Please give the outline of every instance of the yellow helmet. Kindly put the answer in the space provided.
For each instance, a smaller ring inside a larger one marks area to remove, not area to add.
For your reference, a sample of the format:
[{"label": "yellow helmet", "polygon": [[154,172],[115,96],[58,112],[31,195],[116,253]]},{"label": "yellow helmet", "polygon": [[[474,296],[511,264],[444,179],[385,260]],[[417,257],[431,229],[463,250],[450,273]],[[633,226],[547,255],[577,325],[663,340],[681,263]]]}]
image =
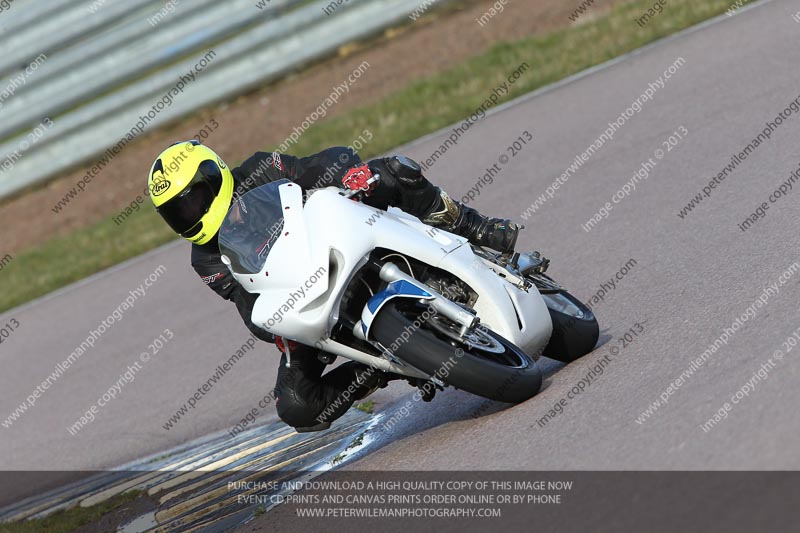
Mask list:
[{"label": "yellow helmet", "polygon": [[173,144],[161,153],[156,159],[150,170],[148,185],[151,199],[157,211],[174,231],[191,242],[202,245],[208,243],[217,233],[226,215],[232,200],[234,185],[233,175],[221,158],[213,150],[193,140]]}]

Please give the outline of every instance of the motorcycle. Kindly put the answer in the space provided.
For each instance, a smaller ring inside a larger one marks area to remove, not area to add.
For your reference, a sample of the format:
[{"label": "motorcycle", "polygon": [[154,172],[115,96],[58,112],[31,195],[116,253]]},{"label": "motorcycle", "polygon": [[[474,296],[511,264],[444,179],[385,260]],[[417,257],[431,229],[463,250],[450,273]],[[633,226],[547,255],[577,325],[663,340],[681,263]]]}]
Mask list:
[{"label": "motorcycle", "polygon": [[218,234],[223,263],[247,291],[258,295],[250,320],[274,335],[319,348],[322,361],[330,364],[337,355],[360,362],[378,370],[402,375],[421,389],[433,383],[435,390],[450,386],[496,401],[518,403],[533,397],[540,389],[543,377],[537,361],[540,355],[568,363],[592,351],[600,333],[594,313],[546,274],[549,261],[537,253],[502,254],[469,243],[465,238],[427,225],[399,209],[378,210],[354,200],[361,192],[330,187],[313,191],[305,198],[300,186],[283,179],[256,188],[235,199]]}]

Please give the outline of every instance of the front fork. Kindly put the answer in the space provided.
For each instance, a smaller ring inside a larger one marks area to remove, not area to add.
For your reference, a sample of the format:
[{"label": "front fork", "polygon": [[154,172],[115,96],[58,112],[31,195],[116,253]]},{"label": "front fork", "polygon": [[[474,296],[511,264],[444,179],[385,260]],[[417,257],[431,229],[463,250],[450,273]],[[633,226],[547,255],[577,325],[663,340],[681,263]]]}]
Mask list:
[{"label": "front fork", "polygon": [[463,336],[476,327],[479,321],[478,317],[438,293],[426,285],[423,284],[414,278],[408,275],[393,263],[390,262],[383,265],[379,271],[379,275],[382,280],[387,282],[400,281],[405,281],[418,286],[433,296],[433,299],[427,301],[438,313],[448,318],[462,327],[460,334]]},{"label": "front fork", "polygon": [[378,272],[380,279],[388,284],[385,289],[372,296],[364,307],[360,321],[353,325],[353,334],[359,339],[370,342],[369,333],[373,320],[388,301],[398,298],[404,298],[419,301],[431,307],[437,313],[449,319],[460,327],[460,336],[464,336],[478,325],[479,319],[476,315],[468,311],[404,272],[392,262],[382,263],[373,260],[369,265]]}]

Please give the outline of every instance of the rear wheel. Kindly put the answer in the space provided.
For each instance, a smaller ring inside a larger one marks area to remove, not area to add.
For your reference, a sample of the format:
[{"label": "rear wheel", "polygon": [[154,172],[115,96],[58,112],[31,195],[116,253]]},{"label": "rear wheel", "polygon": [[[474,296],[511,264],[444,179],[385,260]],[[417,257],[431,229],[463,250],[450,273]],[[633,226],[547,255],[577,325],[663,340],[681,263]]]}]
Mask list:
[{"label": "rear wheel", "polygon": [[489,399],[517,404],[532,397],[541,389],[542,375],[534,359],[495,332],[480,326],[464,338],[459,337],[460,327],[441,315],[432,315],[418,302],[406,299],[399,299],[387,303],[375,318],[371,330],[372,335],[398,358],[452,386]]}]

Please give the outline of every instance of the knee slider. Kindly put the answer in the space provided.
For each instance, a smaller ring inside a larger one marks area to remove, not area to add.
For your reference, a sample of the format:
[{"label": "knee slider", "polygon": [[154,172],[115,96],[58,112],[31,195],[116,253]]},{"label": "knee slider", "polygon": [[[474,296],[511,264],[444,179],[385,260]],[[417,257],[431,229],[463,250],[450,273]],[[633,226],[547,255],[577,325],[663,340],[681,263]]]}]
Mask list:
[{"label": "knee slider", "polygon": [[318,421],[316,419],[317,413],[306,403],[300,400],[293,393],[280,396],[275,406],[280,419],[285,423],[293,427],[307,427],[317,425]]},{"label": "knee slider", "polygon": [[405,185],[412,188],[423,188],[428,181],[423,177],[421,167],[416,161],[404,156],[395,156],[387,159],[386,163],[392,173]]}]

